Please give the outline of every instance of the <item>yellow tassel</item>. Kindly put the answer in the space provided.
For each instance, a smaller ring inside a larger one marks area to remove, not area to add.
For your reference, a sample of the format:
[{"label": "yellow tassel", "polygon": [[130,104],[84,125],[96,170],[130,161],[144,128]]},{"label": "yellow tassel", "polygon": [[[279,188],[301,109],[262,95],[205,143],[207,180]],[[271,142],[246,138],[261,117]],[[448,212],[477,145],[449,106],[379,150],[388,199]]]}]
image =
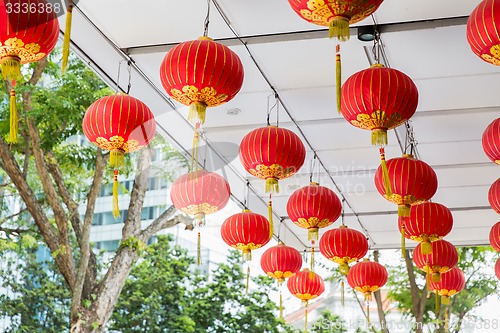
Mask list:
[{"label": "yellow tassel", "polygon": [[69,0],[68,3],[66,15],[66,24],[65,28],[63,45],[62,52],[62,72],[64,73],[67,71],[70,48],[71,34],[72,23],[72,19],[73,1]]},{"label": "yellow tassel", "polygon": [[280,319],[283,319],[284,318],[283,313],[283,297],[281,289],[280,292],[279,303]]},{"label": "yellow tassel", "polygon": [[448,309],[446,309],[445,314],[445,326],[444,328],[446,333],[447,332],[449,331],[449,313]]},{"label": "yellow tassel", "polygon": [[113,195],[112,202],[112,212],[113,216],[115,219],[119,217],[120,217],[120,211],[118,202],[119,188],[118,175],[118,171],[116,168],[114,171],[114,176],[112,194]]},{"label": "yellow tassel", "polygon": [[450,305],[451,303],[450,298],[446,296],[442,296],[441,301],[443,305]]},{"label": "yellow tassel", "polygon": [[349,20],[345,17],[338,16],[338,17],[333,18],[333,19],[329,24],[329,38],[336,38],[340,41],[345,41],[349,40],[350,36],[349,25]]},{"label": "yellow tassel", "polygon": [[197,266],[200,266],[201,264],[201,234],[202,233],[198,232],[197,245]]},{"label": "yellow tassel", "polygon": [[115,168],[117,168],[124,165],[124,152],[120,150],[114,150],[110,151],[110,165]]},{"label": "yellow tassel", "polygon": [[250,273],[250,267],[247,268],[246,284],[246,294],[248,294],[249,289]]},{"label": "yellow tassel", "polygon": [[247,249],[242,251],[242,257],[243,261],[248,262],[246,261],[251,261],[252,259],[252,255],[251,251]]},{"label": "yellow tassel", "polygon": [[270,178],[266,179],[266,187],[265,192],[268,193],[278,193],[279,191],[279,186],[278,179],[274,178]]},{"label": "yellow tassel", "polygon": [[304,331],[307,333],[308,329],[308,301],[306,301],[305,306],[305,318]]},{"label": "yellow tassel", "polygon": [[2,74],[4,79],[12,82],[14,87],[15,85],[15,81],[19,81],[22,79],[21,68],[20,58],[13,56],[9,56],[2,59],[0,66],[1,65]]},{"label": "yellow tassel", "polygon": [[441,277],[440,273],[438,273],[434,272],[433,274],[432,272],[432,282],[441,282]]},{"label": "yellow tassel", "polygon": [[410,206],[408,205],[399,205],[398,208],[398,216],[403,217],[408,217],[410,214]]},{"label": "yellow tassel", "polygon": [[387,131],[384,129],[374,129],[376,130],[372,130],[372,135],[371,133],[372,141],[372,145],[379,146],[384,146],[388,144]]},{"label": "yellow tassel", "polygon": [[199,163],[199,159],[198,155],[200,138],[199,127],[197,126],[194,133],[192,145],[192,150],[191,169],[193,171],[197,171],[198,169]]},{"label": "yellow tassel", "polygon": [[270,199],[268,202],[268,214],[270,226],[270,238],[272,238],[274,234],[274,230],[273,215],[273,211],[272,202]]},{"label": "yellow tassel", "polygon": [[439,317],[440,308],[439,297],[438,293],[436,291],[435,298],[435,310],[436,318]]},{"label": "yellow tassel", "polygon": [[312,242],[314,245],[314,242],[318,240],[318,234],[319,236],[318,228],[313,227],[308,229],[308,240]]},{"label": "yellow tassel", "polygon": [[314,274],[315,258],[315,250],[316,249],[312,248],[311,253],[310,266],[310,270],[309,277],[311,280],[314,279],[315,273]]},{"label": "yellow tassel", "polygon": [[190,105],[190,107],[188,115],[188,121],[195,125],[202,124],[206,123],[205,122],[206,114],[206,109],[207,107],[205,103],[201,102],[195,102]]},{"label": "yellow tassel", "polygon": [[341,62],[340,47],[341,46],[337,45],[336,64],[336,91],[337,97],[336,95],[337,104],[337,108],[339,115],[341,112],[341,89],[342,81]]},{"label": "yellow tassel", "polygon": [[428,241],[425,241],[421,242],[421,253],[424,255],[428,255],[432,253],[432,243]]},{"label": "yellow tassel", "polygon": [[16,101],[16,94],[15,89],[12,89],[10,93],[10,125],[9,142],[12,143],[17,143],[18,141],[18,113]]},{"label": "yellow tassel", "polygon": [[401,244],[402,254],[402,258],[405,258],[406,256],[406,241],[405,232],[406,228],[404,224],[403,223],[401,230]]},{"label": "yellow tassel", "polygon": [[370,301],[366,302],[366,306],[367,320],[367,326],[368,328],[371,327],[370,310],[370,302],[368,302]]},{"label": "yellow tassel", "polygon": [[341,283],[341,304],[343,308],[345,304],[345,284],[343,280]]},{"label": "yellow tassel", "polygon": [[372,301],[372,293],[370,292],[366,292],[364,295],[364,300],[365,302],[369,302]]},{"label": "yellow tassel", "polygon": [[385,190],[385,197],[390,198],[393,194],[387,165],[385,155],[385,150],[384,148],[380,148],[379,152],[380,154],[381,166],[383,182]]},{"label": "yellow tassel", "polygon": [[348,263],[344,262],[342,262],[339,267],[339,271],[342,275],[347,276],[349,272],[349,267]]},{"label": "yellow tassel", "polygon": [[202,227],[205,226],[206,222],[205,215],[204,213],[196,213],[194,217],[194,225],[198,227]]}]

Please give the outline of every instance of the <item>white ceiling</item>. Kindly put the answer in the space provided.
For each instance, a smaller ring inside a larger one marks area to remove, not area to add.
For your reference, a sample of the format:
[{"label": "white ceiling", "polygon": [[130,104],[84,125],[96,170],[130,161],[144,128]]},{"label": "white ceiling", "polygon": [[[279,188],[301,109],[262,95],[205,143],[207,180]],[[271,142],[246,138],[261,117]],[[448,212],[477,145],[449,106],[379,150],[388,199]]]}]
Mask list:
[{"label": "white ceiling", "polygon": [[[296,189],[307,184],[314,150],[328,172],[321,170],[321,184],[335,190],[346,198],[345,221],[349,226],[364,231],[370,238],[372,248],[398,248],[400,240],[397,225],[396,207],[383,199],[374,188],[373,175],[379,162],[377,149],[371,146],[369,132],[352,127],[337,113],[335,105],[335,41],[328,40],[326,29],[306,23],[292,11],[286,0],[218,0],[217,3],[235,32],[245,40],[253,57],[237,39],[216,8],[212,7],[209,36],[229,46],[240,56],[245,68],[245,80],[242,90],[234,100],[217,108],[209,109],[204,130],[212,158],[226,160],[213,162],[218,165],[230,164],[222,170],[232,186],[233,200],[244,202],[246,180],[251,184],[249,207],[265,215],[267,198],[263,194],[263,182],[247,175],[237,157],[237,146],[246,133],[265,124],[269,97],[274,104],[273,92],[269,84],[275,88],[283,103],[280,109],[280,125],[294,131],[305,140],[308,152],[307,163],[297,176],[282,183],[282,192],[274,198],[275,224],[278,231],[279,217],[286,218],[286,197]],[[434,200],[448,206],[453,212],[455,227],[448,239],[456,245],[488,244],[489,228],[500,219],[488,206],[487,193],[489,187],[500,175],[500,168],[489,161],[481,149],[481,135],[488,124],[500,116],[499,69],[483,62],[470,52],[465,36],[465,19],[481,0],[385,0],[373,17],[357,24],[372,25],[374,20],[379,24],[387,64],[406,73],[416,82],[420,93],[419,108],[411,122],[418,145],[419,156],[434,168],[439,178],[439,188]],[[181,150],[190,151],[192,141],[192,128],[186,120],[187,108],[171,100],[162,89],[159,78],[159,66],[167,51],[178,42],[195,39],[202,34],[206,8],[206,0],[152,0],[140,2],[129,0],[112,1],[87,0],[79,2],[75,11],[72,35],[73,49],[110,84],[115,85],[120,60],[130,59],[134,62],[131,94],[148,104],[156,116],[161,133]],[[372,44],[360,42],[354,36],[342,46],[344,80],[350,75],[369,66]],[[285,220],[281,235],[287,243],[302,250],[309,246],[306,231]],[[405,129],[400,128],[389,135],[390,144],[386,149],[388,158],[401,156],[402,151],[397,138],[404,141]],[[227,114],[230,108],[239,108],[242,112],[235,117]],[[120,87],[127,86],[123,78]],[[258,69],[255,62],[259,65],[265,76]]]}]

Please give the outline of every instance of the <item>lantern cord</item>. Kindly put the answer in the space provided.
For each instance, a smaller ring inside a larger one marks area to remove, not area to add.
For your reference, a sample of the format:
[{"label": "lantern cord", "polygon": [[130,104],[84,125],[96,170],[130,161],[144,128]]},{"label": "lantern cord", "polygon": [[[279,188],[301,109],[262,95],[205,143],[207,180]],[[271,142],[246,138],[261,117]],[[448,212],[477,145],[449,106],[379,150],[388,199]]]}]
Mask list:
[{"label": "lantern cord", "polygon": [[[401,232],[401,244],[402,258],[404,259],[406,256],[406,236],[405,238],[406,231],[406,227],[404,223],[402,223]],[[403,217],[398,217],[401,218]]]},{"label": "lantern cord", "polygon": [[133,61],[129,60],[127,62],[128,68],[127,66],[128,76],[128,81],[126,95],[130,94],[131,87],[132,69],[132,62]]},{"label": "lantern cord", "polygon": [[341,224],[342,226],[346,226],[345,219],[345,205],[346,201],[344,197],[342,200],[342,205],[341,220]]},{"label": "lantern cord", "polygon": [[201,232],[198,232],[197,239],[197,266],[200,266],[201,264]]},{"label": "lantern cord", "polygon": [[310,179],[310,183],[313,183],[314,172],[316,167],[317,158],[317,154],[315,153],[312,161],[311,162],[311,168]]},{"label": "lantern cord", "polygon": [[247,267],[246,283],[246,293],[247,295],[249,290],[250,274],[250,266]]},{"label": "lantern cord", "polygon": [[369,329],[371,327],[370,310],[370,302],[368,301],[367,300],[366,305],[367,322],[367,328]]},{"label": "lantern cord", "polygon": [[343,280],[341,283],[341,306],[344,307],[345,303],[345,283]]},{"label": "lantern cord", "polygon": [[113,185],[112,192],[112,212],[113,216],[115,219],[119,217],[120,217],[119,202],[119,190],[118,173],[118,169],[115,168],[114,171]]},{"label": "lantern cord", "polygon": [[439,295],[436,290],[435,297],[435,312],[436,318],[439,318],[440,308]]},{"label": "lantern cord", "polygon": [[284,223],[284,219],[282,218],[280,218],[280,221],[278,229],[278,233],[277,238],[278,236],[278,242],[281,242],[281,232],[282,226]]},{"label": "lantern cord", "polygon": [[385,156],[385,150],[382,146],[379,151],[380,153],[381,168],[382,172],[383,183],[385,191],[385,196],[389,199],[391,198],[393,194],[387,164]]},{"label": "lantern cord", "polygon": [[304,329],[305,333],[309,332],[308,331],[308,301],[306,301],[305,304],[305,318]]},{"label": "lantern cord", "polygon": [[274,234],[274,229],[273,214],[272,197],[271,193],[269,198],[268,205],[268,212],[270,228],[269,233],[270,234],[269,237],[272,238]]},{"label": "lantern cord", "polygon": [[341,63],[340,44],[337,44],[336,49],[336,94],[337,110],[340,115],[341,112],[341,94],[342,76]]},{"label": "lantern cord", "polygon": [[312,247],[311,252],[310,269],[310,279],[312,280],[314,277],[315,258],[315,251],[314,247]]},{"label": "lantern cord", "polygon": [[449,311],[451,311],[451,309],[450,308],[446,308],[445,311],[445,323],[444,328],[445,332],[449,332]]},{"label": "lantern cord", "polygon": [[374,45],[372,50],[375,60],[375,61],[378,65],[380,62],[380,55],[381,49],[380,38],[380,34],[375,25],[374,30]]},{"label": "lantern cord", "polygon": [[64,38],[62,52],[62,73],[66,72],[68,67],[68,63],[70,48],[71,39],[72,19],[72,15],[74,4],[72,0],[69,0],[68,3],[66,10],[66,18],[65,25]]},{"label": "lantern cord", "polygon": [[[267,108],[267,126],[271,126],[270,118],[273,110],[275,109],[277,110],[277,114],[276,121],[277,119],[276,125],[279,126],[279,97],[276,93],[273,95],[269,95],[268,97]],[[270,105],[270,98],[273,96],[275,97],[275,102],[273,106]]]},{"label": "lantern cord", "polygon": [[208,35],[209,26],[210,22],[210,16],[211,4],[211,0],[207,0],[207,14],[204,23],[204,36],[207,37]]},{"label": "lantern cord", "polygon": [[280,289],[279,301],[279,305],[280,319],[284,320],[283,319],[284,317],[283,314],[283,296],[281,288]]}]

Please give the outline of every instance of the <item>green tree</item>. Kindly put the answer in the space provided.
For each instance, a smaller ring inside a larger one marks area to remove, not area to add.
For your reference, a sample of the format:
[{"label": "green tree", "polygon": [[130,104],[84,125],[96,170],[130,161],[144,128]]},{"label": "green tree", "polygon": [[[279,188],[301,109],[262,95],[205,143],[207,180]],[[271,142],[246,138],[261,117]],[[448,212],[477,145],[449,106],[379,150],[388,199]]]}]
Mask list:
[{"label": "green tree", "polygon": [[330,312],[331,311],[327,310],[322,313],[320,318],[313,324],[311,332],[314,333],[347,333],[347,327],[345,321],[339,316]]}]

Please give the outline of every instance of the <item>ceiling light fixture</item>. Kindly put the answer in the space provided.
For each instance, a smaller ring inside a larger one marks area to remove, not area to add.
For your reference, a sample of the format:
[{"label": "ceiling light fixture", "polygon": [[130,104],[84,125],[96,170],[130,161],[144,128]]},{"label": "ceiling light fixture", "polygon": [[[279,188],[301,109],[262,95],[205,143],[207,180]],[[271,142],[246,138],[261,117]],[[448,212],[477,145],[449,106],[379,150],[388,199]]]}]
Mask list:
[{"label": "ceiling light fixture", "polygon": [[370,42],[374,40],[375,38],[375,31],[374,26],[361,26],[357,28],[358,32],[358,36],[357,34],[358,40],[365,42]]}]

